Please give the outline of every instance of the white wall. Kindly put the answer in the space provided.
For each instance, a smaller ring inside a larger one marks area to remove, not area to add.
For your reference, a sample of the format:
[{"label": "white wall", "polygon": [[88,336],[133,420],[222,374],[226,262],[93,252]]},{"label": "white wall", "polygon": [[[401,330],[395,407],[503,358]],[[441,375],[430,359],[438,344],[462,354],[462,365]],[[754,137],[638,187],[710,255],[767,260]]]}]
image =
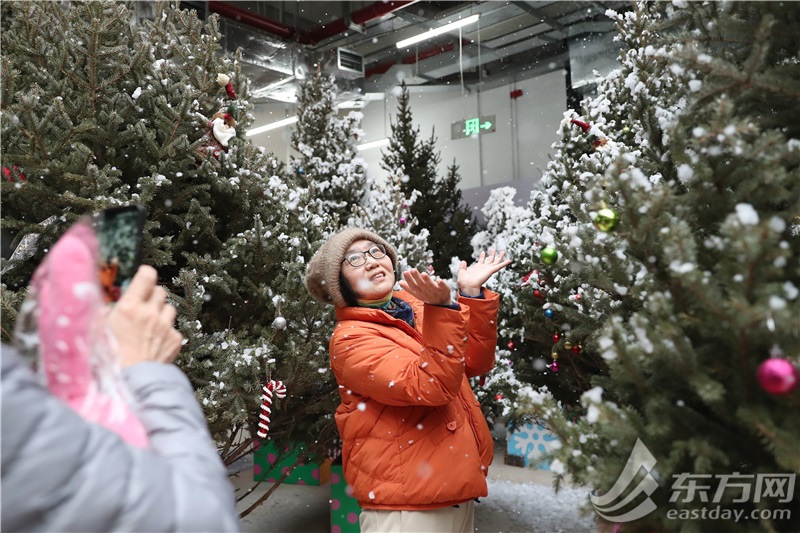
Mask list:
[{"label": "white wall", "polygon": [[[550,146],[557,138],[556,133],[566,107],[565,72],[558,70],[540,76],[480,93],[463,91],[460,86],[409,87],[411,113],[423,139],[429,138],[434,128],[441,159],[439,174],[444,175],[448,166],[455,160],[461,176],[463,189],[509,185],[515,180],[538,181],[548,161]],[[362,126],[366,142],[382,139],[391,134],[390,119],[395,117],[397,109],[397,96],[390,91],[383,100],[370,101],[362,111],[364,115]],[[496,132],[451,141],[451,123],[481,115],[496,115]],[[292,125],[253,136],[253,141],[271,151],[283,160],[288,161],[291,130]],[[254,111],[255,127],[294,115],[294,106],[290,104],[257,104]],[[370,174],[377,177],[386,175],[380,167],[381,151],[386,147],[366,150],[360,153],[368,165]],[[510,91],[521,88],[523,95],[511,100]],[[530,191],[530,182],[521,187]]]},{"label": "white wall", "polygon": [[559,139],[557,133],[567,107],[565,71],[559,70],[539,77],[530,79],[517,85],[523,89],[523,96],[517,99],[516,117],[518,121],[518,134],[515,145],[519,148],[517,174],[509,179],[531,179],[538,181],[546,167],[551,155],[550,146]]},{"label": "white wall", "polygon": [[[251,137],[252,141],[257,145],[262,146],[274,154],[280,159],[285,162],[289,160],[292,126],[279,128],[255,135]],[[255,104],[253,111],[254,119],[251,127],[256,127],[261,126],[294,116],[296,113],[296,108],[293,104],[281,103],[272,103],[268,104]]]}]

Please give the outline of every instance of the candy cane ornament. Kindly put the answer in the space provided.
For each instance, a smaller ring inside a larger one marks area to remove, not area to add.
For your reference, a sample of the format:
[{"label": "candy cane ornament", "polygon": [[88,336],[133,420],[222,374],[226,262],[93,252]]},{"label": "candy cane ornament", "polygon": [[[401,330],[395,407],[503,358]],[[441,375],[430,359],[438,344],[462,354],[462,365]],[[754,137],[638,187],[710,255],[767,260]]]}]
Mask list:
[{"label": "candy cane ornament", "polygon": [[258,425],[259,429],[256,435],[261,438],[265,438],[269,430],[270,417],[271,413],[271,407],[273,394],[279,398],[286,398],[286,388],[282,381],[270,380],[263,388],[261,412],[259,416],[260,420]]}]

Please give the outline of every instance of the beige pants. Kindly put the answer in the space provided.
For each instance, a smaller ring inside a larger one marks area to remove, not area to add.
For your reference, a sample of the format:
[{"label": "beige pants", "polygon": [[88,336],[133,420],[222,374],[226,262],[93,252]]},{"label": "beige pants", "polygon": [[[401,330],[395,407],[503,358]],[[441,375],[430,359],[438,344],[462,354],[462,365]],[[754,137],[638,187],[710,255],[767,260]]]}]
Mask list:
[{"label": "beige pants", "polygon": [[474,501],[469,501],[456,506],[430,510],[411,511],[362,510],[360,516],[360,527],[361,533],[474,533]]}]

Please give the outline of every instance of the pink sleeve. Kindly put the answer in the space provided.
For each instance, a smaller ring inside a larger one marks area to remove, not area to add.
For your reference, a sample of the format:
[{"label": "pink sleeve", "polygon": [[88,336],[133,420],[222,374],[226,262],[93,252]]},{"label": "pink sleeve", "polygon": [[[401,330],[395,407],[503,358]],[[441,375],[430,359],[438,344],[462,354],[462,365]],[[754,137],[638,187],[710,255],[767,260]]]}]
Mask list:
[{"label": "pink sleeve", "polygon": [[86,222],[81,222],[66,232],[52,248],[34,274],[30,290],[21,310],[15,335],[20,350],[38,355],[39,369],[52,393],[88,420],[109,428],[131,444],[144,448],[148,446],[147,434],[132,409],[132,402],[112,348],[113,344],[106,321],[107,310],[101,292],[98,274],[98,243],[92,227]]}]

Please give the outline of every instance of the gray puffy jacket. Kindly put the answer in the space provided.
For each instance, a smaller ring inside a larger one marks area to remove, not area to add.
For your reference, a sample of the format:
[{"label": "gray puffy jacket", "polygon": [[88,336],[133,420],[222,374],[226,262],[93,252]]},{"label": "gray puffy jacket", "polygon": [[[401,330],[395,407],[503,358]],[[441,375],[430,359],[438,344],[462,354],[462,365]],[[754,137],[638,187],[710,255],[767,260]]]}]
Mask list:
[{"label": "gray puffy jacket", "polygon": [[53,396],[40,384],[27,364],[10,347],[2,346],[2,531],[92,532],[109,531],[156,532],[164,531],[201,532],[239,531],[239,527],[232,487],[210,437],[201,409],[184,374],[171,364],[141,363],[127,369],[124,374],[129,387],[139,404],[139,416],[148,434],[151,449],[143,450],[129,446],[112,432],[85,421],[69,407]]}]

